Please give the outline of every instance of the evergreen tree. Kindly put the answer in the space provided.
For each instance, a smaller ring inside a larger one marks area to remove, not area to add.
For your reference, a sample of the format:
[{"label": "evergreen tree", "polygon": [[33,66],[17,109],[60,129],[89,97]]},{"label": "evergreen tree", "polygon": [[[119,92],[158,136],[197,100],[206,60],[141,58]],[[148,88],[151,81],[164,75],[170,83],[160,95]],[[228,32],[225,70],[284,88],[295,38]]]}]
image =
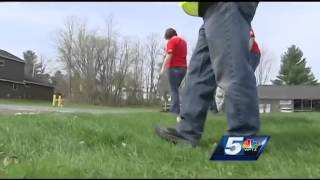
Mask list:
[{"label": "evergreen tree", "polygon": [[281,58],[281,62],[282,62],[279,74],[276,79],[272,81],[274,85],[316,85],[318,84],[312,72],[310,67],[306,67],[306,58],[303,58],[303,53],[299,48],[294,45],[292,45],[292,46],[288,48],[287,52],[284,53]]}]

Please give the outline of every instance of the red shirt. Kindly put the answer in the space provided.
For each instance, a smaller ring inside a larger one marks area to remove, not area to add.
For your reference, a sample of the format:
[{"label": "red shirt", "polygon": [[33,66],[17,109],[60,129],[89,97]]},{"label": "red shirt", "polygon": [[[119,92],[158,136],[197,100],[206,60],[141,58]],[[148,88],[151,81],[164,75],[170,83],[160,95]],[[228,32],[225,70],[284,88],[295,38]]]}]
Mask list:
[{"label": "red shirt", "polygon": [[251,28],[250,33],[250,38],[254,38],[254,40],[250,51],[254,53],[259,54],[261,53],[258,45],[256,41],[255,40],[255,35],[253,30]]},{"label": "red shirt", "polygon": [[173,36],[173,37],[169,39],[167,44],[166,51],[168,54],[172,54],[172,56],[171,60],[167,63],[166,67],[168,68],[172,68],[177,67],[187,68],[186,55],[187,57],[187,44],[185,40],[180,37],[176,36]]}]

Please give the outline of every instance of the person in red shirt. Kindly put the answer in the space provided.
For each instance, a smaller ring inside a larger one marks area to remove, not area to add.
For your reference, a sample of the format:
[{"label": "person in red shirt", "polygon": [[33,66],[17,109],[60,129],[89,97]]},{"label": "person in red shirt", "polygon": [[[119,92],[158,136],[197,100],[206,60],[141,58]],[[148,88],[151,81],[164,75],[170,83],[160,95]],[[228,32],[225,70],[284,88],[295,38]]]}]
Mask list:
[{"label": "person in red shirt", "polygon": [[254,71],[255,71],[260,62],[261,54],[260,49],[257,42],[256,42],[255,38],[255,34],[252,28],[250,30],[250,38],[249,43],[250,53],[250,57],[249,62]]},{"label": "person in red shirt", "polygon": [[168,75],[168,79],[170,88],[171,100],[170,112],[174,113],[178,115],[179,115],[180,111],[180,101],[179,88],[181,83],[185,76],[187,67],[187,63],[186,59],[187,53],[187,44],[185,40],[177,35],[177,32],[172,28],[168,28],[165,32],[165,36],[164,36],[167,41],[166,51],[166,55],[161,69],[160,74],[161,75],[167,70]]}]

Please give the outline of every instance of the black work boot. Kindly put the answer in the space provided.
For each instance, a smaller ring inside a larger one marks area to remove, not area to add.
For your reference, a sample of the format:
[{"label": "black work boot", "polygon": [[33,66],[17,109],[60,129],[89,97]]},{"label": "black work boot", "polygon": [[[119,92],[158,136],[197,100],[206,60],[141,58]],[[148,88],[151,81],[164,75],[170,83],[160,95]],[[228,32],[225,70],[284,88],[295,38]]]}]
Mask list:
[{"label": "black work boot", "polygon": [[180,144],[191,145],[193,147],[197,146],[195,145],[197,144],[193,143],[186,139],[181,135],[177,132],[175,128],[171,128],[157,127],[155,130],[156,134],[162,138],[163,139],[172,143],[176,144]]}]

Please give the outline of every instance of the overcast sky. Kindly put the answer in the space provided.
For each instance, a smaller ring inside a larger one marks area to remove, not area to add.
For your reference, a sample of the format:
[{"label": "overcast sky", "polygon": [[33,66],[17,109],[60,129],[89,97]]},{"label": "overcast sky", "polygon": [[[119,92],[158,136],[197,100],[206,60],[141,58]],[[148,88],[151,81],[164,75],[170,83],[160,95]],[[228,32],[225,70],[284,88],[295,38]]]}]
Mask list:
[{"label": "overcast sky", "polygon": [[[172,2],[82,2],[0,2],[0,20],[1,24],[0,33],[0,48],[22,58],[22,52],[29,49],[50,59],[51,70],[58,66],[55,44],[55,38],[57,30],[63,27],[64,20],[69,16],[77,16],[86,20],[88,24],[89,28],[103,30],[105,23],[105,19],[111,16],[115,19],[118,29],[121,35],[141,38],[145,38],[149,33],[157,33],[162,36],[164,30],[168,27],[174,27],[181,36],[188,40],[189,44],[196,43],[198,30],[202,22],[201,18],[193,17],[186,15],[178,5],[178,3]],[[304,53],[308,66],[310,66],[317,79],[320,79],[320,51],[318,43],[320,40],[319,32],[320,34],[320,2],[261,2],[258,7],[252,25],[255,31],[257,40],[260,45],[268,51],[269,56],[274,59],[272,74],[272,79],[276,76],[280,67],[280,56],[293,44],[297,45]]]}]

